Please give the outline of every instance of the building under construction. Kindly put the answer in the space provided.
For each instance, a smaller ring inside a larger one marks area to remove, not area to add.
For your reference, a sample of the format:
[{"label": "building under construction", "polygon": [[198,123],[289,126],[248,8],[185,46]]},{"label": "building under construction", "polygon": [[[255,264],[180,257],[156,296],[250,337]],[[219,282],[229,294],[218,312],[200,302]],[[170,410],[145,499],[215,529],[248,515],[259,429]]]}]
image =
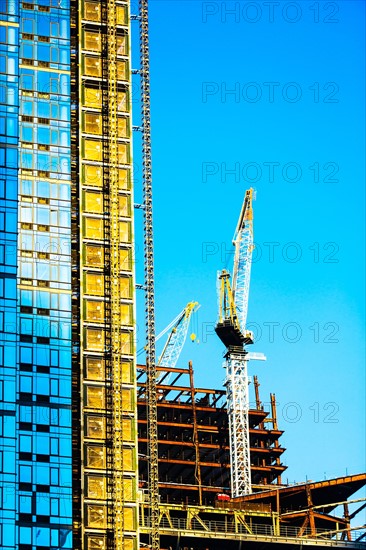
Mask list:
[{"label": "building under construction", "polygon": [[[220,549],[224,546],[235,549],[242,548],[244,544],[259,548],[272,544],[311,545],[323,547],[331,546],[364,547],[365,532],[363,526],[351,527],[351,520],[365,508],[364,499],[356,499],[356,510],[350,514],[349,507],[350,497],[366,484],[366,474],[316,482],[312,481],[290,485],[283,484],[281,474],[287,469],[280,460],[285,449],[280,445],[279,439],[283,432],[278,428],[275,395],[270,395],[271,411],[264,411],[260,397],[258,379],[254,377],[256,407],[249,410],[249,418],[252,494],[239,498],[231,498],[229,429],[225,390],[195,387],[193,366],[190,362],[187,368],[175,368],[170,371],[165,367],[158,367],[157,411],[159,468],[159,532],[162,549]],[[148,544],[151,524],[149,498],[149,440],[147,430],[146,367],[139,364],[137,383],[140,508],[141,540]]]},{"label": "building under construction", "polygon": [[[158,396],[157,411],[159,446],[159,488],[160,502],[175,504],[188,504],[214,506],[217,501],[217,495],[231,495],[230,480],[229,434],[226,407],[226,392],[222,390],[196,388],[194,384],[193,368],[190,363],[188,368],[174,368],[173,372],[165,372],[157,387]],[[279,438],[282,434],[277,427],[275,398],[271,395],[272,409],[270,414],[264,410],[259,399],[258,383],[255,378],[258,399],[256,409],[250,410],[250,446],[252,485],[257,490],[272,483],[281,486],[281,474],[287,468],[281,464],[281,456],[284,450],[279,443]],[[138,379],[138,425],[140,462],[139,473],[140,486],[144,488],[148,481],[148,448],[145,383],[140,382],[146,370],[142,367]],[[164,382],[169,375],[174,379]]]},{"label": "building under construction", "polygon": [[[354,512],[349,510],[350,497],[366,483],[365,474],[290,487],[283,484],[281,431],[277,425],[275,397],[271,395],[271,411],[263,410],[256,379],[256,409],[249,409],[247,365],[252,337],[245,328],[253,238],[252,189],[246,194],[235,237],[235,261],[232,286],[228,272],[220,274],[221,294],[217,333],[226,346],[226,389],[195,388],[193,367],[182,368],[177,361],[184,333],[174,327],[162,358],[156,359],[151,153],[148,0],[132,4],[127,0],[0,0],[0,220],[2,227],[0,244],[0,548],[6,550],[136,550],[140,548],[186,550],[258,547],[274,544],[333,546],[362,549],[365,531],[357,529],[357,512],[366,506],[359,501]],[[145,361],[135,365],[136,290],[144,293],[146,317]],[[134,281],[134,208],[143,211],[144,257],[144,281]],[[133,153],[142,160],[142,204],[134,204]],[[136,112],[132,114],[132,80],[137,82]],[[179,321],[186,331],[189,316],[185,313]]]}]

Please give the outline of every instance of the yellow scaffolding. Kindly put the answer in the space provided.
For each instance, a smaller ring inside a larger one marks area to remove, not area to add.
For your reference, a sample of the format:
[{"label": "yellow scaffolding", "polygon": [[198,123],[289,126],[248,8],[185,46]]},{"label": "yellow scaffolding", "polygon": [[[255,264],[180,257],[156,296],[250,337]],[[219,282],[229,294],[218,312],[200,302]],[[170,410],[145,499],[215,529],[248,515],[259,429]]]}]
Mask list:
[{"label": "yellow scaffolding", "polygon": [[132,165],[131,142],[132,126],[129,93],[131,83],[129,3],[124,0],[78,0],[78,46],[79,88],[78,123],[79,165],[80,287],[80,371],[81,465],[81,548],[87,550],[138,550],[137,471],[137,425],[134,332],[134,277],[132,261],[133,234],[132,227]]}]

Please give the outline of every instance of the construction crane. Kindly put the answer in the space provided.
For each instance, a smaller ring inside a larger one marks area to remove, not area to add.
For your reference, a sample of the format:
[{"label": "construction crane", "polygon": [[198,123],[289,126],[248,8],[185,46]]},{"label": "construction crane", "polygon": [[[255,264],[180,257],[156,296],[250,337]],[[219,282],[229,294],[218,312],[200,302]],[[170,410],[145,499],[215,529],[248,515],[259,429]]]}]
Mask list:
[{"label": "construction crane", "polygon": [[247,366],[248,356],[245,346],[253,343],[253,333],[246,330],[252,252],[254,247],[252,202],[254,198],[254,191],[251,187],[246,192],[233,240],[235,248],[233,279],[233,285],[230,284],[230,274],[226,269],[219,273],[219,318],[215,328],[217,334],[226,347],[225,360],[226,376],[225,380],[229,426],[231,473],[231,490],[233,498],[251,493],[250,448],[249,433],[249,399]]},{"label": "construction crane", "polygon": [[[170,330],[170,333],[159,358],[157,366],[172,369],[175,367],[182,349],[186,340],[190,321],[192,314],[200,307],[198,303],[193,301],[188,303],[184,309],[180,313],[157,337],[156,340],[161,336]],[[162,372],[158,377],[158,381],[161,382],[163,378],[167,383],[171,375],[170,369],[167,373]],[[192,335],[191,338],[194,339],[196,335]]]},{"label": "construction crane", "polygon": [[142,173],[143,195],[144,225],[144,280],[145,298],[146,356],[146,366],[147,380],[146,384],[147,396],[147,424],[149,436],[148,450],[149,456],[149,488],[150,522],[149,547],[153,550],[160,550],[159,520],[158,454],[157,402],[156,379],[155,328],[155,301],[154,268],[153,216],[152,197],[153,199],[152,177],[151,125],[150,112],[150,66],[149,43],[149,0],[139,0],[137,19],[139,23],[140,55],[140,67],[137,72],[140,76],[141,121],[142,143]]}]

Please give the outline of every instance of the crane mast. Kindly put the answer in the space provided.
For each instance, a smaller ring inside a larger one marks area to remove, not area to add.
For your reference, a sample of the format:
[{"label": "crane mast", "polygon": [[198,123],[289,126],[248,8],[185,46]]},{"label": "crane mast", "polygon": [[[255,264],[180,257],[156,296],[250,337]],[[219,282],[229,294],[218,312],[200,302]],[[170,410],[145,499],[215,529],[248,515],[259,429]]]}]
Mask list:
[{"label": "crane mast", "polygon": [[246,495],[251,493],[250,451],[249,430],[249,402],[247,364],[249,362],[245,358],[246,353],[243,348],[229,348],[225,356],[226,377],[225,381],[229,424],[229,440],[231,467],[231,487],[232,497],[237,497]]},{"label": "crane mast", "polygon": [[158,443],[157,420],[157,408],[155,334],[155,300],[154,277],[154,260],[152,186],[152,169],[150,103],[150,76],[148,0],[138,0],[139,13],[137,17],[139,23],[140,53],[140,70],[136,72],[140,75],[142,151],[142,172],[144,223],[144,269],[146,343],[147,401],[147,415],[149,438],[149,486],[150,526],[149,547],[153,550],[159,550],[160,546],[159,525],[159,498],[158,475]]},{"label": "crane mast", "polygon": [[253,248],[253,212],[252,208],[253,188],[246,192],[233,241],[235,248],[233,286],[230,285],[230,273],[224,269],[219,275],[219,321],[214,329],[226,347],[224,367],[226,368],[225,388],[226,387],[230,445],[231,475],[231,489],[233,498],[251,493],[250,449],[249,430],[249,399],[247,366],[248,360],[247,353],[245,346],[253,343],[253,334],[245,329],[248,305],[251,261]]}]

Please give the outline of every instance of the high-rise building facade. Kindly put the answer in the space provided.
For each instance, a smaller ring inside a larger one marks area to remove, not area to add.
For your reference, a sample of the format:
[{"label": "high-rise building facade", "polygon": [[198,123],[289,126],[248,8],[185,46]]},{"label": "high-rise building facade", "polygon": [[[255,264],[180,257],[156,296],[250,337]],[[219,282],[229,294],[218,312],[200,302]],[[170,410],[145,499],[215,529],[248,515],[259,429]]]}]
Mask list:
[{"label": "high-rise building facade", "polygon": [[134,313],[134,282],[132,260],[132,208],[130,79],[130,52],[129,7],[127,1],[102,1],[36,0],[28,2],[0,0],[0,221],[2,233],[0,244],[0,427],[1,431],[0,454],[0,547],[5,549],[74,548],[96,549],[111,548],[137,549],[137,453],[135,379],[133,331]]}]

